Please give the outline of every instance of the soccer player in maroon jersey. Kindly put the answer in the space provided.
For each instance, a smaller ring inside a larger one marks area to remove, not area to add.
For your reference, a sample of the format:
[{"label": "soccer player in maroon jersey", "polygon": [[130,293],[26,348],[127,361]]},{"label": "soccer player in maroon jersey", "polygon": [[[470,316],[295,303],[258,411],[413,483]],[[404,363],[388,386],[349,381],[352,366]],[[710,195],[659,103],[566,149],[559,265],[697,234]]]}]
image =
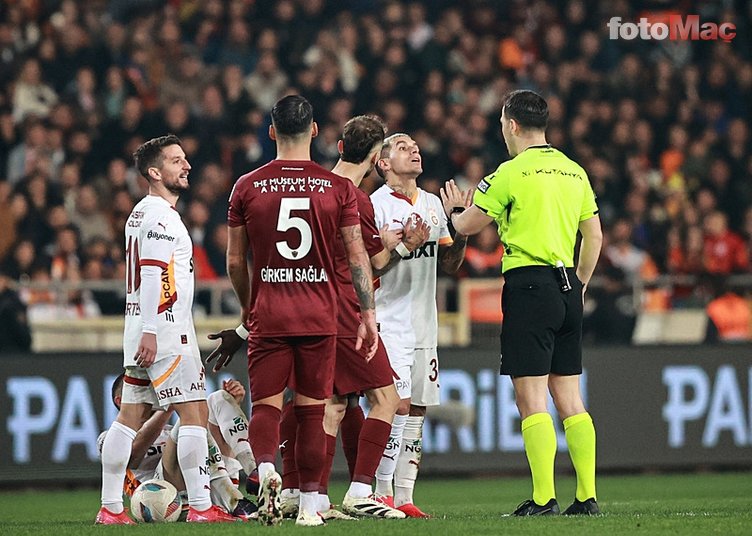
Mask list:
[{"label": "soccer player in maroon jersey", "polygon": [[[242,319],[249,327],[248,366],[253,409],[249,429],[251,447],[257,461],[261,486],[259,494],[259,519],[269,525],[281,520],[278,494],[282,479],[273,467],[279,442],[279,425],[284,389],[289,386],[295,389],[295,411],[298,422],[296,460],[300,478],[301,499],[297,525],[315,525],[324,523],[317,513],[317,497],[321,472],[325,457],[325,442],[323,426],[324,402],[332,393],[336,345],[338,304],[335,259],[336,242],[341,240],[344,245],[361,316],[354,348],[363,350],[363,359],[370,360],[378,348],[371,265],[362,239],[355,189],[351,182],[324,169],[310,160],[310,142],[318,131],[310,104],[303,96],[291,95],[280,100],[274,105],[269,135],[277,144],[277,158],[266,165],[239,178],[231,193],[228,214],[227,266],[232,285],[240,301]],[[253,259],[252,285],[249,280],[247,257],[249,248]]]},{"label": "soccer player in maroon jersey", "polygon": [[[394,383],[394,374],[384,347],[381,343],[375,357],[369,362],[363,361],[353,349],[358,325],[358,304],[347,264],[346,252],[341,241],[337,248],[337,278],[340,302],[334,387],[334,396],[327,403],[324,425],[327,442],[327,462],[322,473],[319,510],[324,519],[341,518],[342,513],[330,508],[326,491],[334,453],[338,428],[346,414],[348,420],[343,424],[342,442],[351,472],[351,483],[342,504],[343,511],[351,515],[368,517],[404,518],[405,514],[370,497],[375,471],[390,435],[391,425],[399,400]],[[385,124],[374,116],[358,116],[348,121],[338,145],[341,157],[332,172],[350,179],[356,187],[371,173],[379,156],[385,133]],[[379,231],[375,224],[374,209],[367,194],[356,188],[362,234],[375,274],[382,275],[402,258],[395,249],[401,241],[406,251],[413,251],[428,239],[429,227],[422,222],[408,224],[399,235],[393,231]],[[294,511],[297,500],[293,491],[298,482],[292,453],[296,444],[294,414],[289,406],[284,408],[281,434],[284,470],[283,512],[288,515]],[[358,393],[365,393],[371,408],[365,423],[358,402]],[[379,236],[388,232],[387,249]]]}]

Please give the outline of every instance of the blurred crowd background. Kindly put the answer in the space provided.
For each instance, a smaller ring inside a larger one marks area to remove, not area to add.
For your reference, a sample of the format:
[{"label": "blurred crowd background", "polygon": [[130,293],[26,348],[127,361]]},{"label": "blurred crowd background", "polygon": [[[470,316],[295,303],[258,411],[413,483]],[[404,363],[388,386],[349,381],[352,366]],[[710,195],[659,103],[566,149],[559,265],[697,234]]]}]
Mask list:
[{"label": "blurred crowd background", "polygon": [[[169,132],[180,135],[192,167],[190,192],[181,198],[179,207],[193,239],[197,280],[201,282],[225,278],[226,202],[235,178],[275,157],[274,144],[267,137],[270,108],[278,98],[296,91],[311,100],[321,132],[313,143],[313,159],[328,167],[338,158],[336,145],[344,122],[357,113],[377,113],[393,132],[406,130],[419,143],[425,169],[418,185],[434,193],[450,177],[469,189],[508,157],[499,128],[500,99],[511,89],[528,88],[542,93],[551,107],[548,140],[586,168],[597,195],[605,231],[604,251],[598,272],[603,283],[593,291],[596,306],[610,307],[608,314],[634,317],[631,284],[669,274],[699,277],[646,294],[640,307],[659,309],[707,305],[714,297],[728,295],[725,275],[749,273],[752,242],[752,41],[752,4],[744,1],[652,2],[433,0],[418,1],[336,0],[3,0],[0,12],[0,331],[8,328],[8,312],[28,309],[30,316],[85,317],[123,313],[121,291],[69,292],[64,307],[40,286],[25,287],[19,283],[124,280],[123,226],[132,206],[144,195],[146,184],[134,169],[131,154],[146,139]],[[702,20],[734,22],[738,33],[732,42],[609,40],[606,22],[616,15],[627,21],[668,9],[699,14]],[[472,239],[460,278],[498,277],[502,248],[492,227]],[[618,339],[624,330],[613,323],[591,328],[597,339],[610,328]],[[733,294],[744,303],[749,316],[748,288],[735,288]],[[379,186],[376,174],[364,183],[371,190]]]}]

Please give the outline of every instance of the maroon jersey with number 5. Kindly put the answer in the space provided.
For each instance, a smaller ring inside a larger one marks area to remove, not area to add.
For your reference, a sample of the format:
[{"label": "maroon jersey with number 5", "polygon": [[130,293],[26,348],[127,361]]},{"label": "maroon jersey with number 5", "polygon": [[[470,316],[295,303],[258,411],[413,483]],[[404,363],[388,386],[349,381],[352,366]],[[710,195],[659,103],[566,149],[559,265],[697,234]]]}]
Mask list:
[{"label": "maroon jersey with number 5", "polygon": [[232,227],[245,226],[251,248],[253,269],[249,321],[251,336],[273,337],[292,336],[333,335],[337,333],[337,284],[335,272],[335,252],[340,228],[360,224],[355,189],[351,182],[310,161],[274,160],[264,166],[239,178],[231,192],[228,213],[228,225]]}]

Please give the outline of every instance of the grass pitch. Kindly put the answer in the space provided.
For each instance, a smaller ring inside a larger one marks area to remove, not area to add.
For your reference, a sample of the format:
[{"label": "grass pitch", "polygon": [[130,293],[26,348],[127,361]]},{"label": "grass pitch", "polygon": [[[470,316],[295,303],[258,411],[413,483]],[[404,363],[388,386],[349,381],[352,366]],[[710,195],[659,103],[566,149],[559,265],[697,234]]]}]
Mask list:
[{"label": "grass pitch", "polygon": [[[722,473],[716,474],[613,476],[600,477],[598,483],[599,503],[605,514],[592,518],[547,517],[539,518],[504,517],[531,494],[529,478],[504,478],[465,480],[433,480],[424,478],[417,484],[416,503],[435,516],[432,520],[362,520],[355,522],[331,522],[326,526],[313,529],[295,527],[294,522],[286,521],[279,527],[265,527],[255,524],[213,525],[188,525],[183,523],[129,527],[95,527],[92,523],[98,507],[99,490],[24,490],[0,492],[0,535],[28,535],[51,534],[55,536],[100,534],[208,535],[253,532],[259,534],[280,535],[314,531],[334,535],[358,536],[363,535],[511,535],[643,535],[666,534],[697,535],[719,534],[728,535],[752,535],[752,473]],[[557,478],[558,497],[562,510],[570,504],[575,486],[573,478]],[[344,483],[334,483],[330,493],[333,500],[340,501],[345,489]]]}]

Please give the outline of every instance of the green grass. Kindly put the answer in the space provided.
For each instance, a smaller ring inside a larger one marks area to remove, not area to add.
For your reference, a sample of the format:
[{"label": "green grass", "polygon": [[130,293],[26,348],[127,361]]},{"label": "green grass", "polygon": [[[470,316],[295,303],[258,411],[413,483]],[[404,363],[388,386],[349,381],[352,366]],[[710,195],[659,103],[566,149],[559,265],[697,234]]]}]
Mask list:
[{"label": "green grass", "polygon": [[[0,535],[25,535],[150,534],[211,535],[258,531],[279,535],[310,531],[349,536],[371,535],[481,535],[485,534],[524,535],[650,535],[659,534],[696,535],[718,534],[729,535],[752,534],[752,473],[722,473],[718,474],[611,476],[599,477],[599,503],[605,514],[594,518],[526,518],[502,517],[530,494],[530,483],[528,478],[503,478],[468,480],[423,480],[418,483],[415,502],[436,517],[430,520],[363,520],[356,522],[332,522],[323,528],[307,529],[295,527],[293,521],[285,521],[280,528],[240,525],[201,526],[181,524],[145,525],[134,527],[96,527],[91,524],[98,508],[98,490],[29,490],[0,492]],[[559,500],[563,510],[571,502],[574,486],[572,478],[558,478],[557,483]],[[332,485],[331,495],[336,502],[345,491],[344,483]]]}]

